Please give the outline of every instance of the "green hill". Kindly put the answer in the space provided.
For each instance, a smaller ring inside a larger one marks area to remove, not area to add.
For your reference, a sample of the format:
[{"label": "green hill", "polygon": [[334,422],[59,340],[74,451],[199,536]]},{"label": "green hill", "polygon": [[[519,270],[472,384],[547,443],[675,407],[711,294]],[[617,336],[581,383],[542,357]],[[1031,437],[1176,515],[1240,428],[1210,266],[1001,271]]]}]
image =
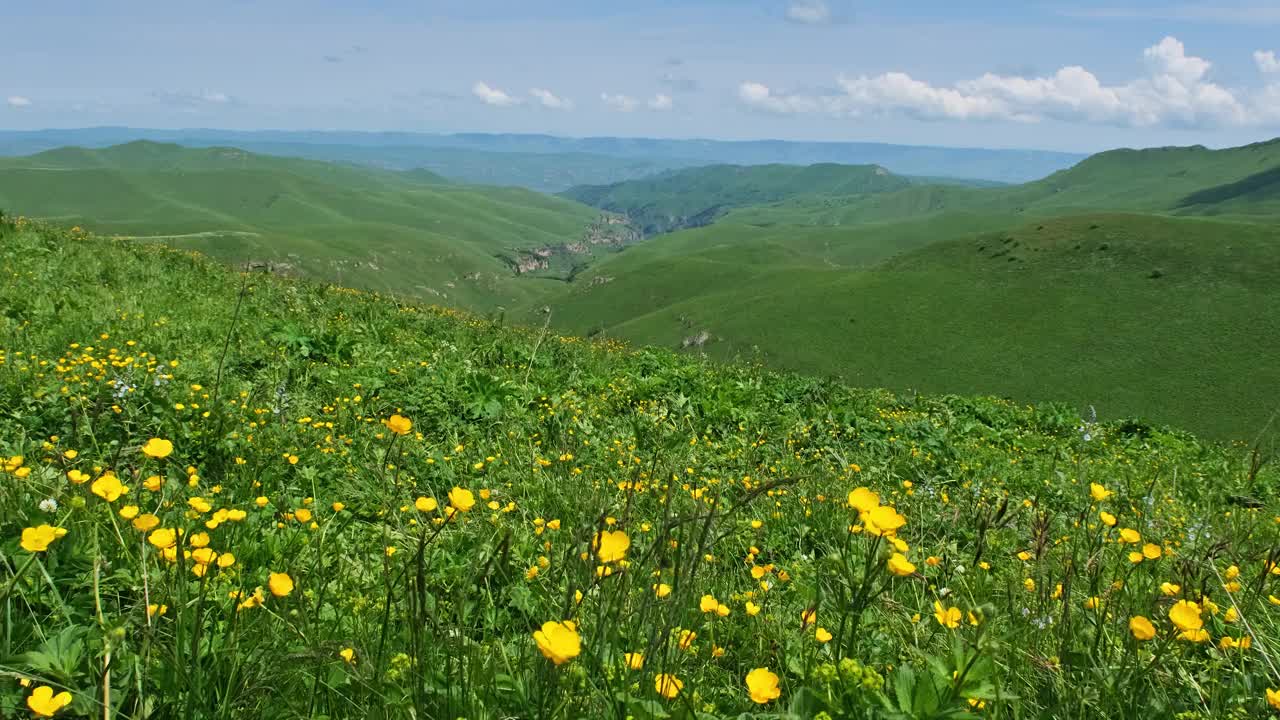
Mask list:
[{"label": "green hill", "polygon": [[0,159],[0,207],[105,233],[146,238],[204,252],[232,263],[256,262],[358,287],[433,297],[462,307],[483,308],[529,300],[543,290],[541,284],[515,281],[514,267],[527,251],[582,242],[599,213],[580,204],[515,188],[485,188],[450,184],[428,171],[393,172],[310,160],[263,156],[232,148],[189,149],[167,144],[135,142],[103,149],[63,148],[27,157]]},{"label": "green hill", "polygon": [[745,166],[719,165],[667,172],[655,177],[601,186],[580,186],[566,191],[562,196],[613,212],[625,214],[648,235],[710,224],[732,208],[771,203],[802,196],[810,203],[819,198],[888,192],[910,186],[910,180],[896,176],[879,166],[851,166],[830,164],[803,166],[781,165]]},{"label": "green hill", "polygon": [[[1273,673],[1266,655],[1280,638],[1275,562],[1280,483],[1273,467],[1183,431],[1132,421],[1092,423],[1071,406],[853,388],[834,382],[505,326],[476,316],[263,273],[235,273],[191,252],[1,219],[0,223],[0,494],[1,716],[164,718],[671,718],[1154,718],[1264,716]],[[1136,218],[1100,216],[1094,226],[1033,228],[901,255],[892,265],[900,279],[867,277],[857,312],[889,305],[880,333],[911,342],[894,350],[903,362],[947,362],[970,346],[1043,330],[1022,305],[1021,265],[1050,264],[1062,279],[1110,263],[1117,283],[1159,260],[1170,284],[1212,260],[1189,292],[1236,275],[1266,239],[1248,230],[1210,248],[1196,238],[1222,238],[1221,223],[1170,219],[1186,247],[1164,248],[1128,241]],[[973,339],[927,334],[918,317],[969,292],[1001,313],[957,328]],[[1115,283],[1081,308],[1152,320],[1143,309],[1114,304]],[[1228,334],[1218,351],[1252,354],[1254,370],[1272,372],[1270,345],[1233,348]],[[1213,394],[1216,368],[1240,364],[1219,355],[1192,357]],[[1159,376],[1185,347],[1173,342],[1143,361]],[[778,296],[738,310],[775,319]],[[1073,246],[1078,234],[1105,235],[1105,261],[1097,244]],[[994,293],[963,284],[981,272]],[[1071,356],[1098,350],[1083,336]],[[1274,258],[1257,266],[1257,280],[1274,271]],[[1275,377],[1255,374],[1257,394]],[[991,257],[999,244],[1018,260]]]},{"label": "green hill", "polygon": [[1280,228],[1274,225],[1137,215],[1087,215],[1048,220],[992,232],[990,217],[949,213],[910,222],[842,227],[716,225],[656,239],[589,268],[561,296],[539,301],[553,310],[554,324],[571,332],[594,333],[672,347],[693,344],[716,358],[756,358],[774,366],[833,375],[861,385],[936,391],[995,393],[1023,400],[1062,399],[1096,406],[1108,417],[1134,415],[1182,425],[1219,437],[1252,438],[1280,405],[1280,397],[1258,389],[1280,386],[1280,370],[1261,359],[1280,352]]}]

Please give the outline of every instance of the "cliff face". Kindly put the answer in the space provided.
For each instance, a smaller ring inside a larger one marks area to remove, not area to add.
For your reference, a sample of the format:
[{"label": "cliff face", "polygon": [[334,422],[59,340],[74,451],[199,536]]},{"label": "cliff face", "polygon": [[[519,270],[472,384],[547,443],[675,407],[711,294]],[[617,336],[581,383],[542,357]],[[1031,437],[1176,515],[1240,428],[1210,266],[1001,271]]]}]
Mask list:
[{"label": "cliff face", "polygon": [[531,249],[515,250],[508,260],[515,274],[521,275],[549,270],[554,264],[579,265],[598,250],[615,251],[644,239],[644,234],[631,225],[626,216],[610,213],[603,213],[586,228],[580,238],[562,243]]}]

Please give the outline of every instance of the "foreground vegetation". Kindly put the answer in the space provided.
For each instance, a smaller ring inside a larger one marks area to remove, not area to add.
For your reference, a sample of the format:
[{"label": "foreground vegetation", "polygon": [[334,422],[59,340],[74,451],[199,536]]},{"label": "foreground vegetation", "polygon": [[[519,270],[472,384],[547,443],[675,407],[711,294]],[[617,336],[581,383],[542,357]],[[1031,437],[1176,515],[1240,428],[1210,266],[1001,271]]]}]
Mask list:
[{"label": "foreground vegetation", "polygon": [[227,271],[204,258],[164,248],[5,221],[0,231],[0,593],[0,716],[171,718],[292,717],[1214,718],[1255,716],[1279,706],[1280,580],[1275,474],[1245,448],[1208,445],[1183,432],[1122,422],[1095,424],[1064,406],[1025,407],[990,398],[899,395],[741,366],[714,367],[666,352],[564,338],[342,289]]}]

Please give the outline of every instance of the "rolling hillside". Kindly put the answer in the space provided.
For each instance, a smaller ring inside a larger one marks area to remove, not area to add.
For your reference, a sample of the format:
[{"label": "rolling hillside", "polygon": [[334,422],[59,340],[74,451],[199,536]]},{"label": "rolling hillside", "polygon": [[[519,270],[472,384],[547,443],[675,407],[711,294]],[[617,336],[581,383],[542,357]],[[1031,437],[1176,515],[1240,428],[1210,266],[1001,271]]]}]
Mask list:
[{"label": "rolling hillside", "polygon": [[[1280,141],[1229,149],[1171,148],[1103,153],[1036,183],[993,189],[936,185],[838,195],[807,192],[727,211],[712,225],[658,237],[589,268],[559,294],[539,300],[536,309],[551,308],[556,325],[572,332],[593,333],[698,350],[719,358],[755,358],[780,367],[837,375],[863,385],[1005,394],[1024,401],[1060,397],[1111,415],[1141,415],[1223,437],[1247,438],[1267,424],[1280,399],[1258,387],[1276,387],[1280,378],[1263,358],[1279,351],[1280,288],[1273,281],[1280,262]],[[656,203],[689,201],[689,184],[653,180],[623,184],[596,198],[584,192],[577,197],[602,205],[624,196],[634,212]]]},{"label": "rolling hillside", "polygon": [[263,156],[232,148],[189,149],[167,144],[136,142],[104,149],[62,148],[28,157],[0,160],[0,209],[112,234],[148,238],[203,252],[232,263],[256,262],[357,287],[424,296],[460,306],[482,309],[532,299],[544,285],[516,280],[512,269],[526,251],[581,242],[600,213],[577,203],[516,188],[483,188],[451,184],[429,171],[392,172],[310,160]]},{"label": "rolling hillside", "polygon": [[580,186],[566,191],[563,196],[608,211],[625,214],[648,235],[710,224],[733,208],[773,203],[792,198],[804,198],[807,203],[821,202],[823,198],[884,193],[909,187],[911,182],[879,166],[855,166],[829,164],[806,166],[784,165],[741,166],[720,165],[668,172],[655,177],[603,186]]}]

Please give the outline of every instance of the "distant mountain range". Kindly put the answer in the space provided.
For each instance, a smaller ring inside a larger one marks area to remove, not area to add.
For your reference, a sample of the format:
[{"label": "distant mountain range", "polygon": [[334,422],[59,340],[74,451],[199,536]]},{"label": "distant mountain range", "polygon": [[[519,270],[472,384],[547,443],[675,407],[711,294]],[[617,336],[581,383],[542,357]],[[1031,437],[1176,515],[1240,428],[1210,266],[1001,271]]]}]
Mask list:
[{"label": "distant mountain range", "polygon": [[398,132],[301,131],[239,131],[208,129],[169,130],[104,127],[64,130],[0,131],[0,155],[25,155],[65,146],[104,147],[139,140],[167,142],[193,147],[232,146],[255,152],[343,162],[399,170],[425,168],[457,181],[481,184],[514,185],[546,192],[558,192],[577,185],[606,184],[644,177],[663,171],[712,164],[758,165],[765,164],[807,165],[821,163],[879,165],[898,175],[1017,183],[1041,178],[1079,162],[1086,155],[1034,150],[972,149],[851,142],[735,141],[600,137],[574,138],[525,134],[463,134],[445,135]]}]

